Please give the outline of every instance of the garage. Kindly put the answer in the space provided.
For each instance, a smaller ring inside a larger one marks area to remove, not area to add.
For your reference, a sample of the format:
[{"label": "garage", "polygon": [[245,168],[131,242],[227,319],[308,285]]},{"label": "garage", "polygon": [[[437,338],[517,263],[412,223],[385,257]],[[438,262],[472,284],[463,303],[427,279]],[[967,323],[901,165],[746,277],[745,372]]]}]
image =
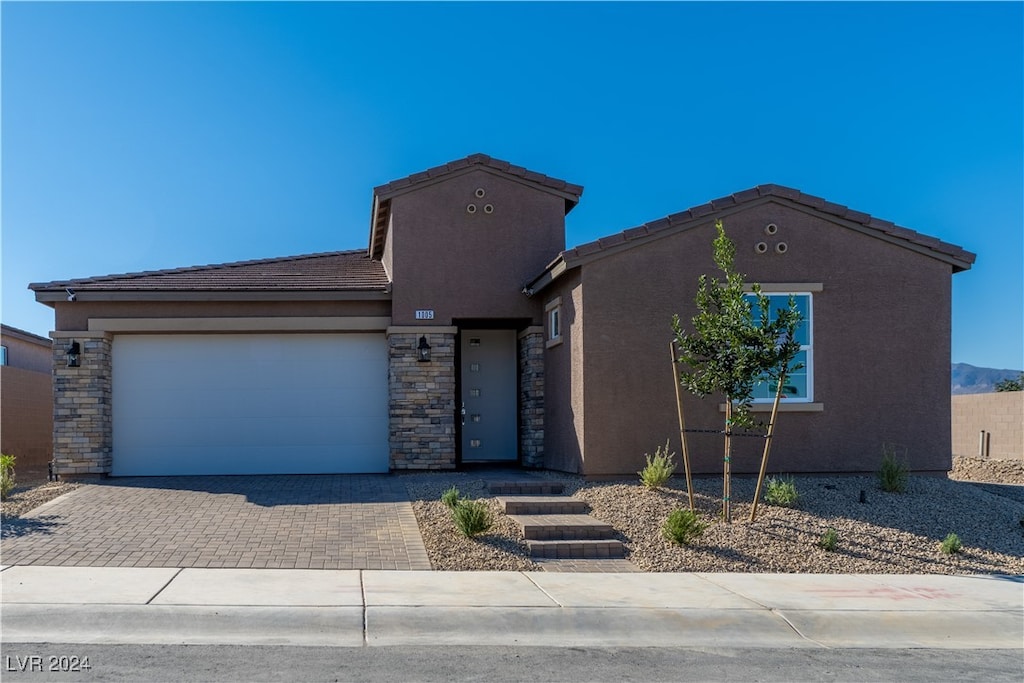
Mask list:
[{"label": "garage", "polygon": [[115,335],[112,346],[112,411],[113,451],[112,476],[231,474],[385,473],[388,469],[388,347],[384,334],[348,333],[342,334],[281,334]]}]

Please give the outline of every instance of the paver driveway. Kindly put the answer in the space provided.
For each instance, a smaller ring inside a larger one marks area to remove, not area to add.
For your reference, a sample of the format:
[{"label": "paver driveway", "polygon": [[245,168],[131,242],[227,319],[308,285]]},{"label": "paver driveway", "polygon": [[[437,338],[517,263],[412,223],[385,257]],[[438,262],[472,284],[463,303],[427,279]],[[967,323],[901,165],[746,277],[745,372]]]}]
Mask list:
[{"label": "paver driveway", "polygon": [[2,563],[23,565],[368,569],[431,569],[405,486],[395,477],[384,475],[278,475],[270,476],[226,476],[121,478],[88,484],[17,519],[3,520]]}]

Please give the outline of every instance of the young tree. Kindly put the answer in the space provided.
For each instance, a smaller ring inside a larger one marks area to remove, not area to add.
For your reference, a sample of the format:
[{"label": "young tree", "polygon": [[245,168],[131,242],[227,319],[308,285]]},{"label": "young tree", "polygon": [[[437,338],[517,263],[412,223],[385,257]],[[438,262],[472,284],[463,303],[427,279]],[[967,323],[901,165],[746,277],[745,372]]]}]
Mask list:
[{"label": "young tree", "polygon": [[746,286],[743,275],[734,270],[735,246],[726,235],[721,220],[715,223],[717,235],[713,242],[714,263],[724,275],[724,281],[700,275],[695,302],[699,312],[692,320],[693,333],[687,333],[677,314],[672,322],[678,356],[676,362],[689,367],[679,372],[679,381],[687,390],[700,398],[719,393],[725,397],[725,450],[723,460],[723,519],[730,521],[732,431],[737,428],[749,429],[758,426],[750,411],[754,387],[761,381],[772,381],[777,385],[776,401],[781,393],[786,374],[800,368],[792,363],[801,347],[795,335],[802,318],[792,297],[786,309],[778,309],[773,318],[768,297],[762,294],[759,285]]},{"label": "young tree", "polygon": [[996,383],[994,387],[996,392],[1001,392],[1020,391],[1024,390],[1024,373],[1022,373],[1016,378],[1007,378]]}]

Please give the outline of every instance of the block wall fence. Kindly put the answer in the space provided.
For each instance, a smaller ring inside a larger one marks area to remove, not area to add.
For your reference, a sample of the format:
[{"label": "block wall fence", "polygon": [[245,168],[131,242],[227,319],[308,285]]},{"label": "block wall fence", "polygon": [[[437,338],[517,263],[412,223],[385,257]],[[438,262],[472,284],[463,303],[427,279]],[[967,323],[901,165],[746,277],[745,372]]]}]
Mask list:
[{"label": "block wall fence", "polygon": [[1018,391],[952,396],[952,451],[954,456],[981,457],[987,459],[1024,459],[1024,392]]}]

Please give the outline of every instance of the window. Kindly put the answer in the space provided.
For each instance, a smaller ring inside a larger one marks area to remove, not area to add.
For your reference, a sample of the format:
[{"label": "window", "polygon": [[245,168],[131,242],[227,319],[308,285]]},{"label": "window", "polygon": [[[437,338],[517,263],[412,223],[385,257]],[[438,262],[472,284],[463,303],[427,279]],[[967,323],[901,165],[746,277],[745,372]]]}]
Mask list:
[{"label": "window", "polygon": [[[783,399],[788,402],[813,402],[812,294],[805,292],[772,292],[763,294],[769,299],[770,316],[774,321],[778,309],[787,307],[791,295],[803,320],[797,330],[796,338],[800,345],[800,350],[793,363],[803,366],[799,369],[788,374],[783,390]],[[765,380],[755,386],[753,397],[755,403],[770,403],[775,399],[776,383]],[[750,299],[755,300],[751,294]]]},{"label": "window", "polygon": [[8,364],[8,360],[7,356],[8,350],[6,346],[0,346],[0,366],[5,366]]},{"label": "window", "polygon": [[546,346],[549,348],[562,342],[561,315],[561,298],[557,297],[545,305],[547,329],[547,337]]}]

